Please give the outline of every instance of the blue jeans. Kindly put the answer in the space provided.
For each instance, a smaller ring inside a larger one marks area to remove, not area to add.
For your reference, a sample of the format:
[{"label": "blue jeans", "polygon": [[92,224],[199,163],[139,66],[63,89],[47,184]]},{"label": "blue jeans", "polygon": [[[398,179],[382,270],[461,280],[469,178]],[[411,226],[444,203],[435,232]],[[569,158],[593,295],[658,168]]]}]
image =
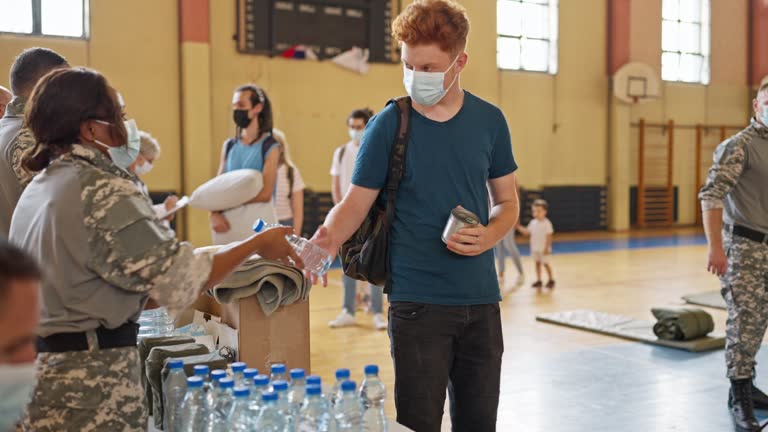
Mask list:
[{"label": "blue jeans", "polygon": [[[343,277],[343,306],[351,315],[355,315],[356,303],[356,285],[357,281],[345,275]],[[374,314],[379,314],[383,313],[383,288],[371,285],[370,284],[371,307]]]},{"label": "blue jeans", "polygon": [[519,274],[523,275],[523,270],[520,253],[515,241],[514,231],[512,231],[499,242],[494,248],[494,253],[496,258],[498,271],[502,273],[505,272],[506,263],[505,262],[507,257],[511,257],[516,268]]}]

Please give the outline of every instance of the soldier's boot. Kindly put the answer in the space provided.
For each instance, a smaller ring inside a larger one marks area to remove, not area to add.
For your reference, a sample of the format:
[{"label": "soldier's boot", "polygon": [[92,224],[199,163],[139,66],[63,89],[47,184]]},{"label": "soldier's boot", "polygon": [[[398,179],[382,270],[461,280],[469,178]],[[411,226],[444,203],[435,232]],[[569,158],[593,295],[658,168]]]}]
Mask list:
[{"label": "soldier's boot", "polygon": [[733,424],[736,432],[758,432],[762,430],[755,416],[752,398],[752,383],[751,379],[741,379],[739,380],[731,380],[731,388],[729,394],[728,404],[732,419]]},{"label": "soldier's boot", "polygon": [[768,410],[768,396],[753,384],[752,385],[752,399],[754,408],[762,410]]}]

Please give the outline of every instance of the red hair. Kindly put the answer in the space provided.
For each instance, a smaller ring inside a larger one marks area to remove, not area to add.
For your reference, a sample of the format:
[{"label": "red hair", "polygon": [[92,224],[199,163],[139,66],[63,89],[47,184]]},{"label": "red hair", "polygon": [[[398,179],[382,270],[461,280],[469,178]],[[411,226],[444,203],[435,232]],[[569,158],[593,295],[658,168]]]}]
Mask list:
[{"label": "red hair", "polygon": [[436,44],[445,52],[455,53],[465,48],[470,26],[468,17],[465,8],[453,0],[415,0],[393,21],[392,30],[393,37],[398,41],[410,45]]}]

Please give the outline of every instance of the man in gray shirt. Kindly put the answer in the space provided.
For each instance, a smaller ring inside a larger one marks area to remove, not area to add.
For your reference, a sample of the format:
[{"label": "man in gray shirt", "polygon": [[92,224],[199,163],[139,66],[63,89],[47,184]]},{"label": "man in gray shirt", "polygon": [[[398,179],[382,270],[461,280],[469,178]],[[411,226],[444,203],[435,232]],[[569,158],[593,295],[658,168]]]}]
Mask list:
[{"label": "man in gray shirt", "polygon": [[24,166],[23,159],[35,151],[36,143],[31,133],[24,125],[24,112],[26,104],[37,82],[51,70],[69,66],[65,58],[53,51],[45,48],[30,48],[19,54],[12,65],[10,73],[10,82],[13,98],[7,106],[5,115],[0,121],[0,236],[8,237],[12,215],[23,190],[36,173],[30,171]]},{"label": "man in gray shirt", "polygon": [[727,375],[731,382],[729,406],[736,431],[757,431],[762,430],[754,415],[754,408],[768,409],[768,397],[753,385],[756,364],[755,357],[760,347],[768,325],[768,84],[763,84],[753,102],[755,117],[749,126],[717,147],[707,180],[699,195],[702,205],[704,225],[709,245],[708,270],[721,278],[722,294],[727,304],[728,316],[726,327],[726,353]]}]

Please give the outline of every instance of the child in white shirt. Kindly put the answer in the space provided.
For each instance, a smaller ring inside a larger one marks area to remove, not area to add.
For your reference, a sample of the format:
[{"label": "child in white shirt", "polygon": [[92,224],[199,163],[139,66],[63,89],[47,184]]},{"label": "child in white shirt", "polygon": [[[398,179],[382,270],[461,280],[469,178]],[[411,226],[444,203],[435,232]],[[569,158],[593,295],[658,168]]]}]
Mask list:
[{"label": "child in white shirt", "polygon": [[517,226],[518,231],[525,235],[530,237],[530,243],[531,255],[536,264],[536,270],[537,280],[531,287],[539,289],[543,286],[541,279],[541,266],[545,268],[549,279],[546,287],[552,289],[556,288],[550,261],[550,256],[552,252],[552,242],[554,230],[551,221],[547,219],[548,203],[544,200],[535,200],[532,206],[532,212],[533,218],[530,222],[527,227]]}]

